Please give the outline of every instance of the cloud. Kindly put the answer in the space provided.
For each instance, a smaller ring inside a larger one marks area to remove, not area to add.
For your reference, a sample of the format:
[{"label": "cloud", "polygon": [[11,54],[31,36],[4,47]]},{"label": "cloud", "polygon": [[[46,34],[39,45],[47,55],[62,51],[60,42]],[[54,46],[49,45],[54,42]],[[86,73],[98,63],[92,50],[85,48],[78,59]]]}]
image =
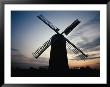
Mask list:
[{"label": "cloud", "polygon": [[[82,42],[76,44],[76,45],[78,48],[83,50],[84,51],[88,50],[89,51],[99,51],[100,49],[100,37],[97,37],[97,38],[90,42],[88,42],[84,44],[80,43]],[[71,53],[73,52],[67,48],[68,52]]]},{"label": "cloud", "polygon": [[100,20],[100,16],[98,15],[95,16],[95,17],[89,20],[85,23],[81,25],[78,29],[81,29],[86,27],[87,26],[99,24]]},{"label": "cloud", "polygon": [[13,51],[19,52],[19,50],[14,48],[11,48],[12,52]]},{"label": "cloud", "polygon": [[78,26],[78,28],[73,32],[72,30],[72,32],[68,37],[71,41],[79,43],[81,42],[82,44],[85,43],[90,42],[99,37],[100,35],[100,18],[99,14],[97,15],[93,18],[92,18],[86,22],[83,23],[82,21],[82,24]]},{"label": "cloud", "polygon": [[[86,58],[83,60],[88,60],[95,59],[99,59],[101,57],[93,57],[91,58]],[[72,60],[81,60],[79,57],[75,59],[69,59]]]},{"label": "cloud", "polygon": [[[97,16],[93,17],[95,18],[90,18],[92,19],[83,24],[79,27],[78,28],[75,32],[70,35],[69,38],[71,41],[72,42],[78,47],[84,50],[88,50],[99,47],[98,49],[95,50],[100,50],[100,46],[99,48],[100,45],[100,18],[98,14]],[[91,51],[93,51],[92,49]]]},{"label": "cloud", "polygon": [[[88,57],[86,58],[90,59],[90,58],[94,59],[98,57],[99,59],[100,57],[100,37],[98,37],[91,42],[89,42],[85,44],[79,43],[79,47],[77,48],[80,48],[84,53],[88,55]],[[70,59],[75,59],[76,61],[76,59],[80,60],[80,59],[79,55],[81,54],[75,54],[69,49],[66,50],[69,52],[69,55],[72,55]]]},{"label": "cloud", "polygon": [[95,39],[91,42],[89,42],[83,45],[80,45],[80,48],[87,49],[95,48],[96,47],[100,45],[100,37],[99,37]]},{"label": "cloud", "polygon": [[[21,54],[18,49],[12,49],[13,53],[12,51],[11,58],[11,63],[12,67],[17,67],[24,68],[28,68],[32,67],[37,68],[41,66],[47,66],[48,64],[48,59],[43,57],[39,57],[38,59],[33,58],[29,58]],[[15,51],[16,53],[17,54],[14,53]]]}]

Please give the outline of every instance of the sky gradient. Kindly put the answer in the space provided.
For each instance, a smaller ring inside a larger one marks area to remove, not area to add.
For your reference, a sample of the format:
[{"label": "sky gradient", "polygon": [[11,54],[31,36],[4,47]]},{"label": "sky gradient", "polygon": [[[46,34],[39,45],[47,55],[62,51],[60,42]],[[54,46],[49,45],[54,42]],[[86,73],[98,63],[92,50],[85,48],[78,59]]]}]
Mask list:
[{"label": "sky gradient", "polygon": [[[100,11],[12,11],[11,14],[11,47],[12,55],[11,60],[13,68],[14,67],[22,67],[27,68],[31,67],[31,66],[36,68],[40,66],[48,66],[48,64],[50,53],[50,47],[36,60],[37,59],[33,58],[32,53],[40,46],[55,34],[55,32],[51,29],[49,27],[36,17],[37,16],[41,14],[42,14],[57,27],[61,30],[58,32],[61,32],[73,22],[74,20],[78,19],[82,22],[67,36],[64,37],[66,37],[73,43],[87,54],[90,56],[87,58],[95,58],[93,59],[89,59],[85,61],[83,61],[77,58],[78,55],[75,55],[72,51],[67,48],[69,64],[70,67],[74,67],[89,66],[93,68],[99,68],[100,66]],[[80,61],[75,60],[73,59],[77,59]]]}]

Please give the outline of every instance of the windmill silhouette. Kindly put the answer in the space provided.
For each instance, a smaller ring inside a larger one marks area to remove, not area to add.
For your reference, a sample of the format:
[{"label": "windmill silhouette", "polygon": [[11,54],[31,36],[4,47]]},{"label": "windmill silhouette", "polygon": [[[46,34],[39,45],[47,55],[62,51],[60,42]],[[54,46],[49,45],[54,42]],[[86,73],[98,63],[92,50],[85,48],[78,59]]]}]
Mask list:
[{"label": "windmill silhouette", "polygon": [[40,16],[36,16],[47,25],[53,30],[57,33],[54,35],[40,47],[33,53],[32,53],[35,58],[37,59],[51,44],[50,58],[49,61],[49,71],[56,72],[65,72],[69,70],[67,55],[67,53],[66,46],[74,52],[74,53],[79,55],[80,59],[85,60],[83,59],[87,58],[87,55],[84,53],[76,46],[66,38],[62,35],[64,34],[67,35],[81,22],[77,19],[70,25],[61,33],[57,32],[60,30],[55,26],[48,20],[42,15],[38,15]]}]

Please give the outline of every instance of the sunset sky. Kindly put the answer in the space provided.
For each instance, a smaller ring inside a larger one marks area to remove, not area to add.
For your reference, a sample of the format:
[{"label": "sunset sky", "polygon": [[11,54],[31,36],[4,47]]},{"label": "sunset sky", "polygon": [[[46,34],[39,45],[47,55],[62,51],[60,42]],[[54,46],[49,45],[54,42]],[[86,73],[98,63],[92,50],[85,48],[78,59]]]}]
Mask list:
[{"label": "sunset sky", "polygon": [[87,60],[84,61],[79,59],[76,54],[74,54],[71,50],[67,48],[68,56],[68,62],[70,67],[82,67],[89,66],[93,68],[100,68],[100,11],[12,11],[11,14],[11,50],[12,54],[11,59],[11,63],[13,67],[27,68],[32,67],[37,68],[41,66],[48,66],[49,59],[50,55],[50,47],[37,59],[35,59],[32,55],[33,51],[34,53],[36,49],[52,37],[55,33],[52,29],[49,28],[49,27],[36,17],[37,16],[41,14],[42,14],[57,27],[61,30],[58,32],[61,32],[67,27],[76,19],[80,20],[82,22],[67,36],[65,35],[67,38],[85,53],[89,55]]}]

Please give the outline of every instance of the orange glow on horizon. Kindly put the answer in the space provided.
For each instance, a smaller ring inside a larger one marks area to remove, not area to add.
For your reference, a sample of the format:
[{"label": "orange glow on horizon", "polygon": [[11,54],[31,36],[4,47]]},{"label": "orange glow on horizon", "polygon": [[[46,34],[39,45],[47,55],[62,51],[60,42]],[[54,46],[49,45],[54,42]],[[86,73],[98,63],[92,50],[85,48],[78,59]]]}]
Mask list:
[{"label": "orange glow on horizon", "polygon": [[68,60],[69,66],[70,68],[79,67],[87,67],[88,66],[92,68],[96,68],[99,69],[100,67],[100,58],[97,59],[85,60],[86,61],[82,60],[77,61],[79,60]]}]

